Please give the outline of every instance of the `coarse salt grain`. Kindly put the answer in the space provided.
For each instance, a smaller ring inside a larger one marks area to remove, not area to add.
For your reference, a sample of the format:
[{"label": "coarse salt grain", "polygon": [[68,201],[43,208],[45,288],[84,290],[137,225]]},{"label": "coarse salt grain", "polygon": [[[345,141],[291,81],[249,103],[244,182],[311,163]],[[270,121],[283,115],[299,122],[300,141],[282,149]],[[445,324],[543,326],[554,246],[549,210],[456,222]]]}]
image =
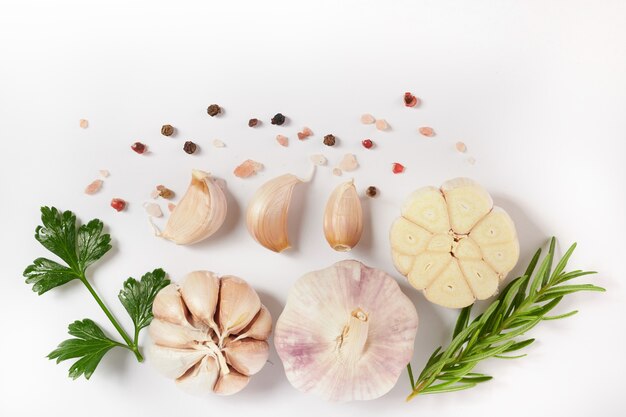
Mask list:
[{"label": "coarse salt grain", "polygon": [[353,171],[358,168],[359,165],[354,154],[345,154],[338,166],[342,171],[344,171],[348,172]]},{"label": "coarse salt grain", "polygon": [[461,153],[465,153],[467,149],[466,145],[462,142],[458,141],[455,145],[456,150]]},{"label": "coarse salt grain", "polygon": [[86,119],[81,119],[80,118],[79,123],[80,128],[86,129],[88,126],[88,120]]},{"label": "coarse salt grain", "polygon": [[108,178],[110,176],[110,172],[107,170],[99,170],[99,174],[104,178]]},{"label": "coarse salt grain", "polygon": [[163,216],[162,210],[158,204],[151,202],[148,202],[144,203],[144,208],[146,212],[149,216],[159,218]]},{"label": "coarse salt grain", "polygon": [[313,133],[311,129],[307,127],[304,127],[301,131],[297,133],[299,140],[303,140],[307,138],[312,135],[313,135]]},{"label": "coarse salt grain", "polygon": [[376,119],[375,125],[378,130],[383,131],[387,130],[389,127],[389,125],[385,119],[378,119],[377,121]]},{"label": "coarse salt grain", "polygon": [[313,164],[319,166],[327,165],[326,164],[327,162],[327,158],[324,156],[320,154],[314,154],[316,155],[311,155],[310,159]]},{"label": "coarse salt grain", "polygon": [[102,187],[103,181],[99,179],[97,179],[93,181],[84,189],[85,194],[90,195],[92,195],[98,192],[101,188]]},{"label": "coarse salt grain", "polygon": [[168,203],[168,205],[167,206],[169,211],[171,212],[176,208],[176,204],[172,203]]},{"label": "coarse salt grain", "polygon": [[473,157],[471,157],[467,159],[467,161],[470,165],[474,165],[476,163],[476,159]]},{"label": "coarse salt grain", "polygon": [[395,162],[392,165],[392,172],[395,174],[399,174],[404,172],[405,168],[402,164]]},{"label": "coarse salt grain", "polygon": [[256,175],[257,172],[263,168],[263,164],[250,159],[248,159],[235,168],[233,172],[236,177],[243,178],[247,178],[251,176]]},{"label": "coarse salt grain", "polygon": [[341,176],[342,174],[342,170],[339,168],[334,168],[332,171],[333,175],[337,176]]},{"label": "coarse salt grain", "polygon": [[281,146],[286,147],[288,146],[288,138],[285,136],[280,134],[276,136],[276,140]]},{"label": "coarse salt grain", "polygon": [[427,137],[431,137],[435,136],[435,132],[434,132],[433,128],[429,127],[420,127],[418,130],[420,134]]},{"label": "coarse salt grain", "polygon": [[372,124],[376,122],[376,119],[370,114],[363,114],[360,119],[361,123],[366,124]]},{"label": "coarse salt grain", "polygon": [[224,142],[218,139],[215,139],[213,142],[213,146],[217,148],[224,148],[226,146]]}]

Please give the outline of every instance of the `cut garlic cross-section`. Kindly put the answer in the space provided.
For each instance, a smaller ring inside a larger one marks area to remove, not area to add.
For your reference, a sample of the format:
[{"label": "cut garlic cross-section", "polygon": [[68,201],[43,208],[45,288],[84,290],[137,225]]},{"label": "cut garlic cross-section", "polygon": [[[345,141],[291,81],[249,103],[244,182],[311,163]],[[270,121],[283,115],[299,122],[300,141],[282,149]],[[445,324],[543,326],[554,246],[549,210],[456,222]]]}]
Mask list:
[{"label": "cut garlic cross-section", "polygon": [[477,299],[481,300],[491,297],[497,292],[499,284],[516,265],[519,255],[519,245],[514,222],[501,207],[495,207],[488,192],[476,182],[466,178],[457,178],[445,182],[441,188],[423,187],[412,193],[402,207],[401,215],[392,225],[390,235],[393,261],[398,271],[407,277],[412,286],[422,291],[429,301],[449,308],[460,308],[471,304]]},{"label": "cut garlic cross-section", "polygon": [[212,392],[221,395],[230,395],[242,390],[248,383],[250,376],[260,371],[267,361],[269,353],[268,339],[272,325],[271,315],[263,305],[254,289],[243,280],[233,276],[220,277],[209,271],[196,271],[187,275],[182,285],[171,284],[160,291],[154,300],[153,309],[154,318],[149,327],[152,342],[148,350],[148,360],[162,375],[175,380],[180,388],[192,394],[200,395]]}]

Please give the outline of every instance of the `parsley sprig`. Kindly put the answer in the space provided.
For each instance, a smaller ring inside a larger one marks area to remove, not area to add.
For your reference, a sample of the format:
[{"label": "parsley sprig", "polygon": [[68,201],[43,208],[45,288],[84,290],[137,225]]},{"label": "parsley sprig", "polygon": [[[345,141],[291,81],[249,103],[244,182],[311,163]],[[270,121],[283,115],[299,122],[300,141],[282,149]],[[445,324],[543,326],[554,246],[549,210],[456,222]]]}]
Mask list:
[{"label": "parsley sprig", "polygon": [[577,310],[563,314],[551,316],[547,315],[566,295],[581,291],[596,291],[605,292],[604,288],[589,284],[564,284],[573,279],[596,272],[576,270],[571,272],[565,272],[566,265],[577,244],[571,245],[552,271],[552,265],[555,255],[556,240],[552,238],[547,256],[543,260],[533,278],[533,273],[540,257],[541,249],[536,252],[524,274],[510,282],[495,301],[482,313],[469,322],[472,304],[460,311],[451,342],[445,350],[440,347],[434,351],[416,380],[413,375],[410,362],[407,367],[412,391],[407,398],[407,402],[418,395],[457,391],[471,388],[480,383],[492,380],[491,376],[471,371],[479,362],[493,357],[503,359],[516,359],[527,355],[509,355],[533,343],[535,339],[516,339],[543,321],[565,318],[576,314]]},{"label": "parsley sprig", "polygon": [[105,354],[114,347],[121,347],[132,351],[139,362],[144,360],[139,350],[138,339],[140,330],[147,326],[152,319],[152,305],[158,291],[170,283],[162,269],[156,269],[143,275],[140,282],[131,277],[126,280],[118,297],[134,323],[134,337],[131,338],[110,311],[87,279],[86,270],[111,249],[111,236],[103,232],[103,224],[99,219],[94,219],[78,227],[75,214],[70,211],[62,212],[53,207],[41,207],[41,225],[36,228],[35,237],[43,246],[63,261],[64,265],[47,258],[38,258],[24,270],[27,284],[32,284],[32,290],[40,295],[54,288],[75,280],[81,281],[106,315],[123,340],[123,343],[108,337],[94,321],[89,319],[78,320],[68,326],[69,334],[75,338],[64,340],[48,357],[58,362],[78,358],[69,369],[69,376],[74,379],[83,375],[88,380]]}]

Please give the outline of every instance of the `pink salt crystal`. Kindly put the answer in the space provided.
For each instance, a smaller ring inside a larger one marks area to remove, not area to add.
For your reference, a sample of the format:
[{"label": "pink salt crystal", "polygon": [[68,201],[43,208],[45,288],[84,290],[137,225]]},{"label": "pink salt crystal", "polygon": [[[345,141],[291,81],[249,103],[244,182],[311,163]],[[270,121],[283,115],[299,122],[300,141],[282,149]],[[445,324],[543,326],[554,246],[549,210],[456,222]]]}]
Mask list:
[{"label": "pink salt crystal", "polygon": [[475,158],[473,157],[471,157],[467,159],[467,161],[470,165],[474,165],[476,162]]},{"label": "pink salt crystal", "polygon": [[286,147],[288,146],[288,138],[285,136],[280,134],[276,136],[276,140],[281,146]]},{"label": "pink salt crystal", "polygon": [[342,170],[339,168],[334,168],[332,171],[333,175],[337,176],[341,176],[342,174]]},{"label": "pink salt crystal", "polygon": [[176,207],[176,205],[175,204],[170,202],[167,206],[169,211],[172,212]]},{"label": "pink salt crystal", "polygon": [[313,164],[319,166],[321,166],[326,165],[327,161],[327,158],[320,154],[314,154],[316,155],[311,155],[310,159]]},{"label": "pink salt crystal", "polygon": [[215,139],[213,142],[213,146],[217,148],[221,148],[225,147],[225,143],[222,141],[218,139]]},{"label": "pink salt crystal", "polygon": [[370,114],[363,114],[360,119],[361,123],[366,124],[372,124],[376,122],[376,119]]},{"label": "pink salt crystal", "polygon": [[88,120],[86,119],[81,119],[80,118],[79,123],[80,128],[86,129],[88,126]]},{"label": "pink salt crystal", "polygon": [[304,127],[302,131],[302,134],[303,132],[306,136],[310,136],[314,134],[313,133],[311,129],[307,127]]},{"label": "pink salt crystal", "polygon": [[429,127],[421,127],[418,129],[420,134],[427,137],[431,137],[435,136],[435,132],[434,132],[433,128]]},{"label": "pink salt crystal", "polygon": [[256,175],[257,172],[263,168],[263,166],[261,163],[248,159],[238,166],[233,170],[234,175],[240,178],[247,178],[253,175]]},{"label": "pink salt crystal", "polygon": [[359,167],[358,163],[354,154],[345,154],[338,166],[342,171],[344,171],[348,172],[353,171]]},{"label": "pink salt crystal", "polygon": [[162,210],[158,204],[150,202],[146,202],[145,204],[144,202],[144,208],[146,212],[149,216],[159,218],[163,216]]},{"label": "pink salt crystal", "polygon": [[110,176],[110,172],[107,170],[100,170],[99,172],[102,177],[105,178],[109,177]]},{"label": "pink salt crystal", "polygon": [[84,192],[88,195],[92,195],[98,192],[102,186],[103,182],[102,180],[98,179],[93,181],[86,187]]},{"label": "pink salt crystal", "polygon": [[388,129],[389,127],[388,123],[383,119],[378,119],[377,121],[376,119],[375,125],[378,130],[384,131]]},{"label": "pink salt crystal", "polygon": [[455,145],[456,150],[461,153],[465,153],[467,149],[466,145],[462,142],[457,142]]}]

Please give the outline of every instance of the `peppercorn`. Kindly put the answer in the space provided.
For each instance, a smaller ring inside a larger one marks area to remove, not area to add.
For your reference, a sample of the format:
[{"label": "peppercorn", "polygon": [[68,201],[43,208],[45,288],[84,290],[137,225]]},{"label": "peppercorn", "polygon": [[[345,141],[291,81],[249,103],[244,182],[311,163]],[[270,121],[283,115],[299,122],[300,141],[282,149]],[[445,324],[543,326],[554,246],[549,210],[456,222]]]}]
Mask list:
[{"label": "peppercorn", "polygon": [[215,104],[211,104],[207,109],[207,113],[212,117],[213,117],[221,113],[221,108],[219,105]]},{"label": "peppercorn", "polygon": [[404,102],[406,107],[415,107],[418,103],[418,98],[413,95],[412,93],[408,92],[407,91],[404,95]]},{"label": "peppercorn", "polygon": [[174,127],[168,124],[167,125],[163,125],[161,129],[161,134],[165,136],[171,136],[174,132]]},{"label": "peppercorn", "polygon": [[174,197],[174,192],[163,185],[157,185],[156,189],[157,191],[157,195],[165,199],[170,199]]},{"label": "peppercorn", "polygon": [[366,139],[362,141],[362,145],[367,149],[368,149],[372,148],[373,144],[373,143],[370,139]]},{"label": "peppercorn", "polygon": [[131,147],[132,150],[139,154],[144,154],[147,148],[146,145],[140,142],[135,142]]},{"label": "peppercorn", "polygon": [[255,118],[253,118],[248,121],[248,126],[251,127],[256,127],[259,122],[259,120]]},{"label": "peppercorn", "polygon": [[190,141],[186,141],[184,144],[183,149],[186,153],[191,154],[195,153],[197,149],[197,145],[194,142]]},{"label": "peppercorn", "polygon": [[371,198],[372,198],[376,196],[378,191],[376,187],[373,186],[369,186],[366,190],[366,195]]},{"label": "peppercorn", "polygon": [[395,162],[394,162],[392,166],[392,171],[394,174],[398,174],[404,172],[405,168],[402,164]]},{"label": "peppercorn", "polygon": [[328,146],[334,146],[336,142],[336,139],[334,135],[330,134],[324,136],[323,143]]},{"label": "peppercorn", "polygon": [[283,125],[286,119],[284,115],[280,113],[277,113],[271,120],[271,124],[276,125]]},{"label": "peppercorn", "polygon": [[113,198],[110,204],[112,208],[119,212],[125,209],[126,205],[126,201],[120,198]]}]

